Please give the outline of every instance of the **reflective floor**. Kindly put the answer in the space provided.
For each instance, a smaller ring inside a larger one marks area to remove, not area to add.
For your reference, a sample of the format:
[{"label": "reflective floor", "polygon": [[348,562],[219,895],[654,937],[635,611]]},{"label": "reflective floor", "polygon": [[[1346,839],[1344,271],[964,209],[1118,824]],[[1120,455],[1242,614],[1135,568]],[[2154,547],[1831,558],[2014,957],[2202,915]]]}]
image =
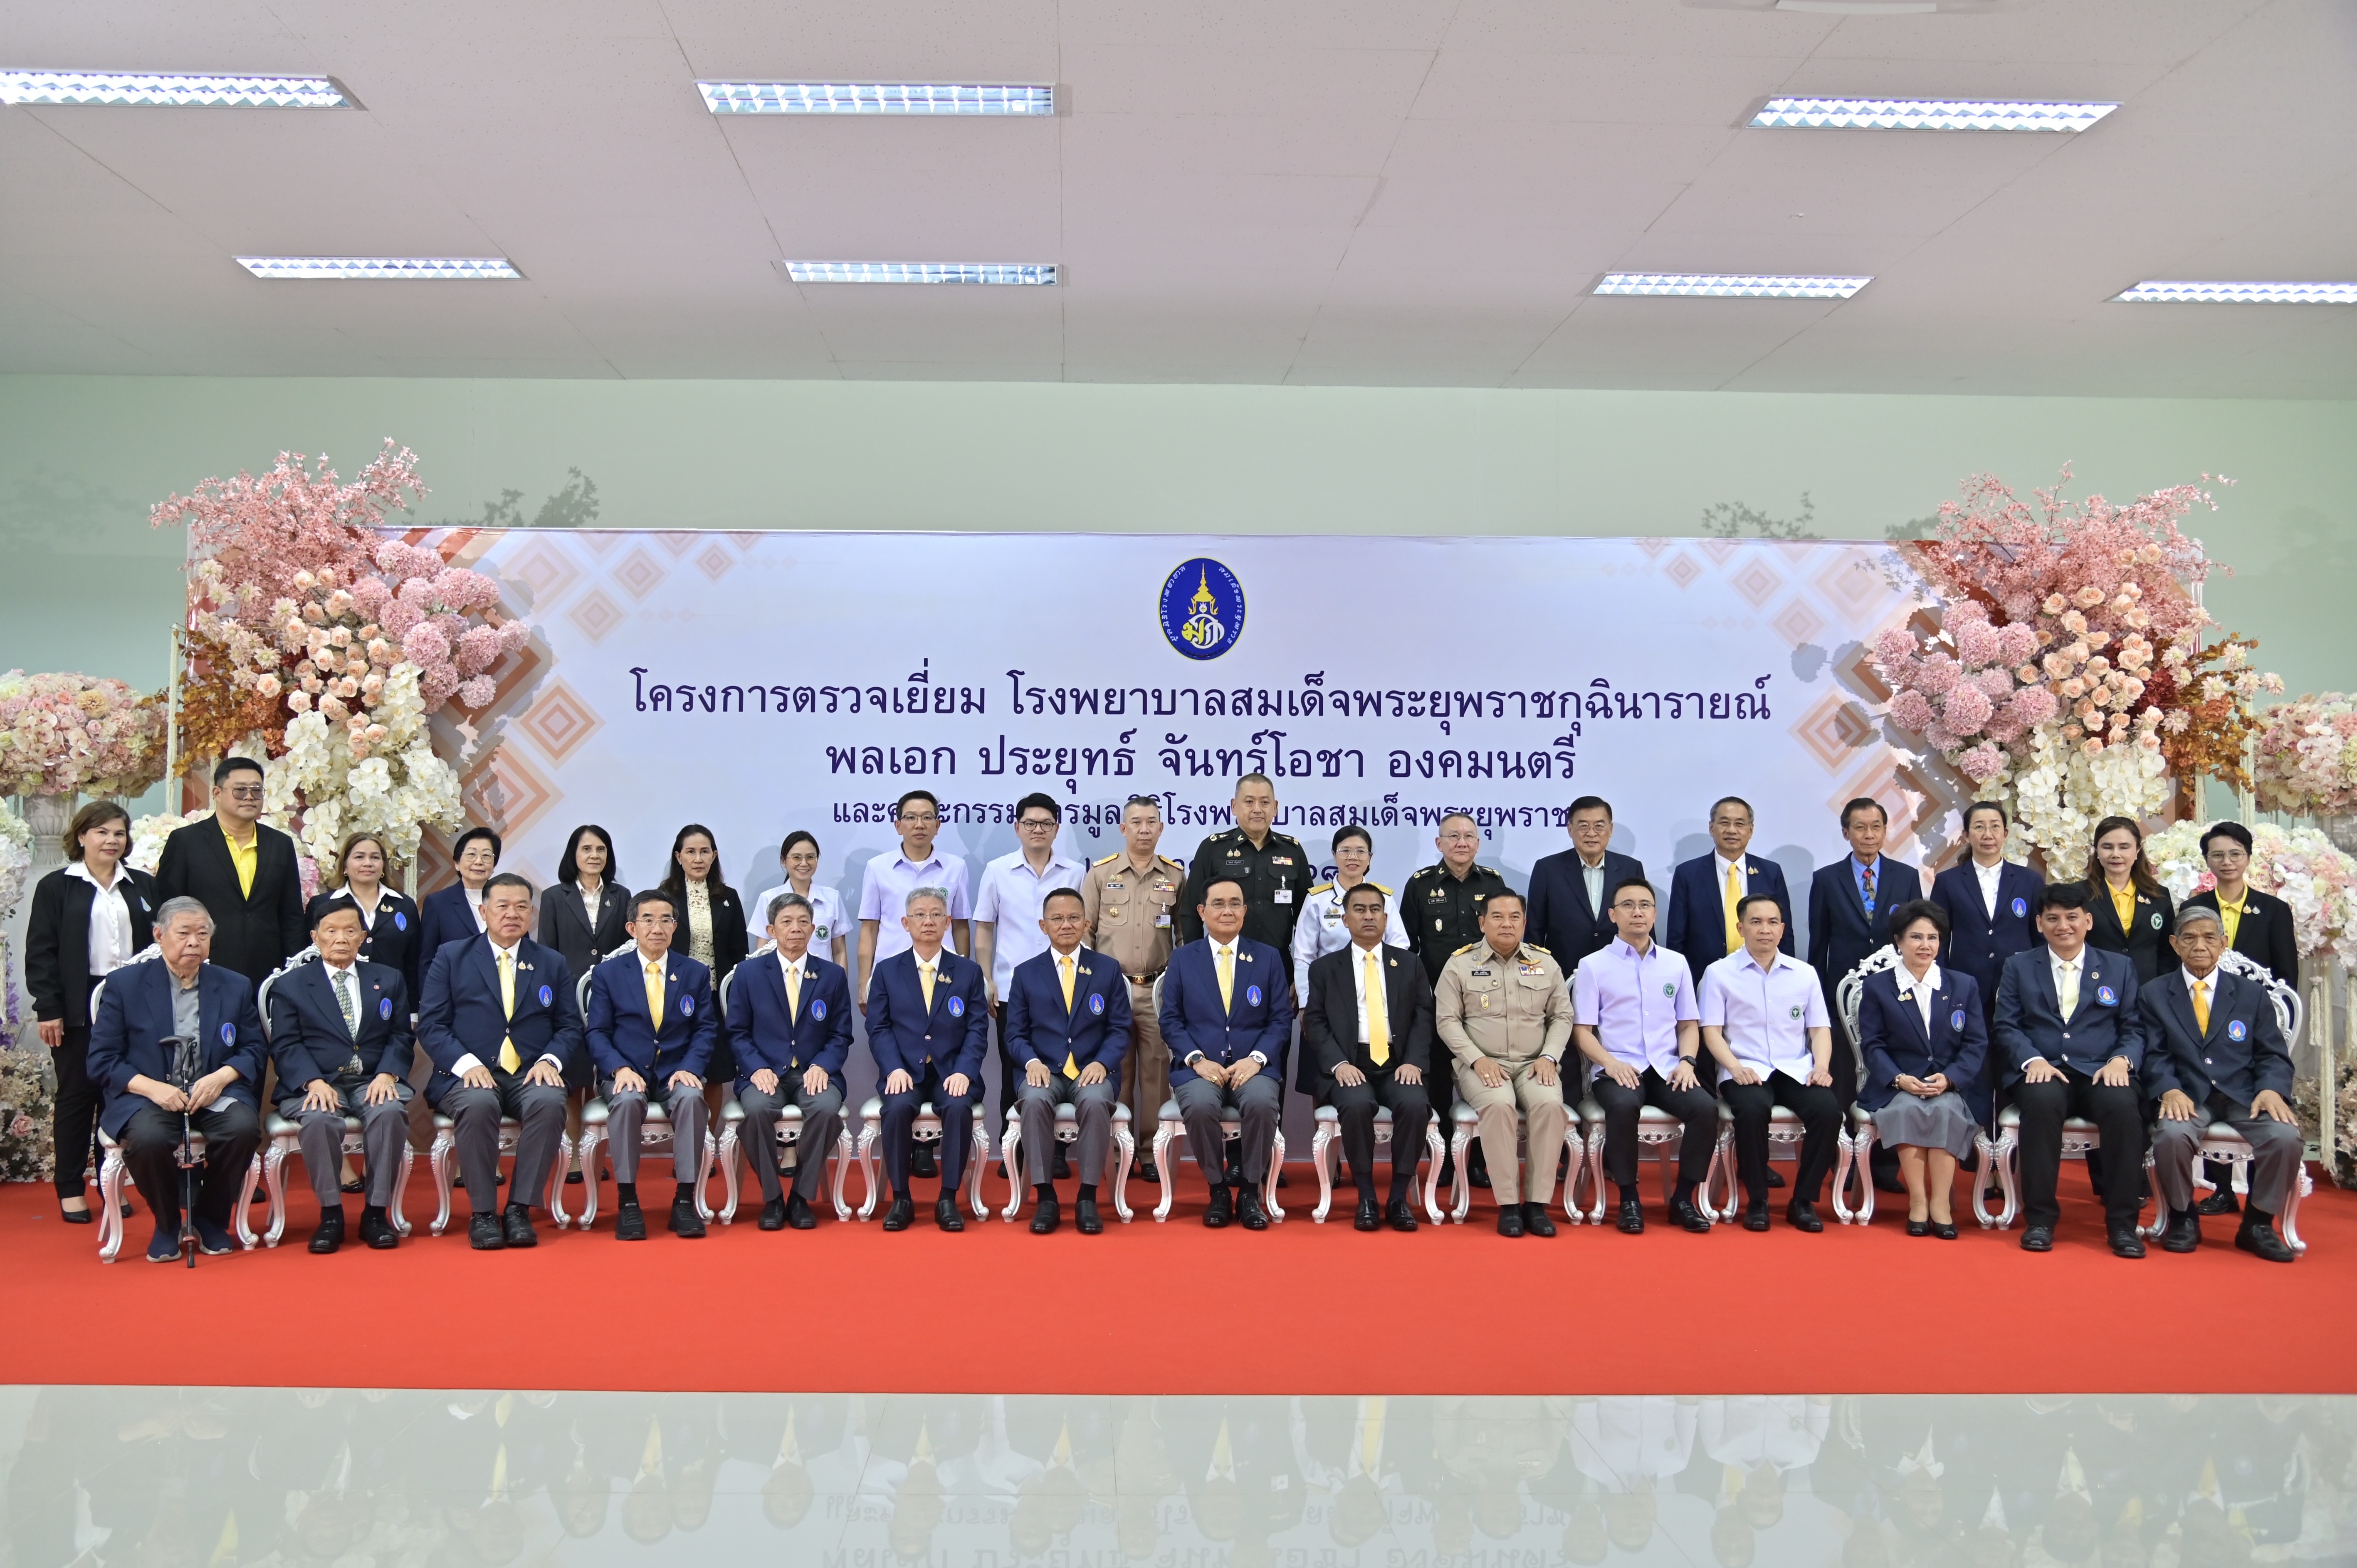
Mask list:
[{"label": "reflective floor", "polygon": [[108,1563],[151,1565],[780,1563],[856,1568],[920,1563],[934,1568],[1112,1568],[1134,1563],[1162,1568],[1543,1568],[1558,1563],[2095,1565],[2191,1568],[2273,1561],[2357,1562],[2357,1400],[2285,1397],[1197,1398],[684,1395],[20,1387],[0,1390],[6,1565],[17,1568]]}]

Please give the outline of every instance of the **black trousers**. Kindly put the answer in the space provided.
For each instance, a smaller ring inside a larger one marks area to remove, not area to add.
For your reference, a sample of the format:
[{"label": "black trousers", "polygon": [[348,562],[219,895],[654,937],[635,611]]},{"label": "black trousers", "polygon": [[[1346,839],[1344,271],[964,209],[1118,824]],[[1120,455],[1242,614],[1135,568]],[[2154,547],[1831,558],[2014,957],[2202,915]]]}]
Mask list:
[{"label": "black trousers", "polygon": [[1684,1187],[1699,1187],[1709,1174],[1717,1133],[1717,1101],[1704,1089],[1675,1090],[1654,1069],[1647,1068],[1635,1089],[1623,1088],[1608,1074],[1599,1074],[1592,1080],[1591,1094],[1605,1113],[1606,1140],[1604,1156],[1607,1176],[1618,1187],[1634,1187],[1638,1176],[1638,1123],[1641,1111],[1649,1105],[1676,1117],[1683,1123],[1684,1134],[1678,1163],[1678,1181]]},{"label": "black trousers", "polygon": [[87,1076],[86,1060],[91,1029],[69,1026],[64,1028],[62,1043],[51,1055],[58,1082],[53,1118],[55,1157],[55,1190],[60,1197],[79,1197],[84,1193],[99,1103],[98,1090]]},{"label": "black trousers", "polygon": [[[207,1144],[196,1200],[196,1215],[227,1229],[250,1164],[260,1142],[260,1122],[253,1106],[222,1098],[188,1119]],[[177,1230],[180,1218],[181,1175],[178,1164],[184,1118],[149,1103],[135,1112],[119,1140],[125,1168],[160,1229]]]},{"label": "black trousers", "polygon": [[1392,1112],[1392,1163],[1395,1187],[1409,1185],[1424,1155],[1425,1134],[1431,1117],[1430,1101],[1425,1086],[1404,1084],[1390,1075],[1356,1085],[1330,1084],[1327,1101],[1338,1112],[1340,1138],[1361,1198],[1372,1201],[1377,1194],[1374,1181],[1375,1119],[1379,1105]]},{"label": "black trousers", "polygon": [[2057,1195],[2062,1121],[2076,1115],[2096,1124],[2102,1147],[2093,1155],[2109,1228],[2133,1224],[2137,1219],[2147,1134],[2141,1101],[2135,1088],[2102,1086],[2087,1076],[2066,1069],[2065,1079],[2016,1084],[2013,1093],[2019,1118],[2019,1162],[2024,1225],[2053,1227],[2061,1218]]},{"label": "black trousers", "polygon": [[1758,1084],[1722,1083],[1720,1092],[1731,1112],[1737,1162],[1746,1200],[1755,1206],[1767,1203],[1770,1158],[1769,1127],[1772,1109],[1779,1105],[1793,1112],[1803,1122],[1804,1133],[1792,1199],[1814,1204],[1835,1158],[1843,1109],[1833,1088],[1802,1084],[1784,1072],[1770,1072]]}]

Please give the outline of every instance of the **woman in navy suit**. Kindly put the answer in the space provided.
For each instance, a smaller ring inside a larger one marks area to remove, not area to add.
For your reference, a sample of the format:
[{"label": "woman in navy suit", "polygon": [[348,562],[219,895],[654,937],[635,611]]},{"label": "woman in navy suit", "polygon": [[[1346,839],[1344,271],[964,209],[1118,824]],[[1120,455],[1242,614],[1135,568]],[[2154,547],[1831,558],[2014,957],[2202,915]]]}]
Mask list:
[{"label": "woman in navy suit", "polygon": [[459,883],[428,895],[420,905],[424,931],[420,946],[420,972],[429,969],[440,948],[452,942],[472,940],[485,929],[480,908],[486,884],[495,872],[504,848],[500,834],[488,827],[475,826],[461,832],[452,846],[452,860]]},{"label": "woman in navy suit", "polygon": [[1982,1069],[1989,1041],[1978,988],[1970,976],[1936,962],[1950,926],[1943,908],[1929,900],[1917,898],[1892,911],[1891,929],[1900,964],[1867,976],[1860,999],[1857,1034],[1868,1077],[1857,1103],[1875,1113],[1878,1141],[1896,1151],[1909,1198],[1908,1235],[1958,1239],[1952,1206],[1957,1164],[1973,1151],[1975,1132],[1986,1121],[1988,1107]]}]

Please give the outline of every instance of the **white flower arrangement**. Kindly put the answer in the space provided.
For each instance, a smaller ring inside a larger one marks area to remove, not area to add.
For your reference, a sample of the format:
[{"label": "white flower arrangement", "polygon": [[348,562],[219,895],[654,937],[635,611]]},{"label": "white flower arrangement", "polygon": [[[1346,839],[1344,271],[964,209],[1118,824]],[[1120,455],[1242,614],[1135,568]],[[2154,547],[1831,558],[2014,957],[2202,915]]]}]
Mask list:
[{"label": "white flower arrangement", "polygon": [[316,710],[299,714],[286,725],[285,754],[267,763],[265,806],[272,817],[291,821],[300,810],[299,842],[312,861],[333,865],[339,843],[351,832],[378,834],[395,861],[414,863],[424,828],[455,830],[462,823],[457,775],[431,747],[417,665],[404,660],[391,666],[378,697],[361,755],[354,757],[353,731]]},{"label": "white flower arrangement", "polygon": [[[2303,962],[2330,961],[2357,966],[2357,861],[2337,848],[2319,830],[2260,824],[2252,829],[2255,843],[2247,875],[2251,886],[2283,898],[2292,910],[2297,948]],[[2147,838],[2145,852],[2157,875],[2177,901],[2215,886],[2198,843],[2205,823],[2179,822]]]},{"label": "white flower arrangement", "polygon": [[0,803],[0,1022],[5,1022],[5,1033],[0,1033],[0,1049],[12,1045],[22,1019],[5,931],[24,895],[33,860],[31,828],[4,803]]}]

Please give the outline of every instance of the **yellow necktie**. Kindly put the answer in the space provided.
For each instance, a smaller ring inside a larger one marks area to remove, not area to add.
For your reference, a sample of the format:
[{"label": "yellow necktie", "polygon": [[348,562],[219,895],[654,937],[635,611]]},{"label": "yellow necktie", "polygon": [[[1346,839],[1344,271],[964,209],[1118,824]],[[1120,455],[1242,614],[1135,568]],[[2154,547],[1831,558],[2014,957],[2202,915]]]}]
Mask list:
[{"label": "yellow necktie", "polygon": [[1218,980],[1223,1009],[1232,1009],[1233,988],[1233,956],[1232,947],[1220,947],[1215,952]]},{"label": "yellow necktie", "polygon": [[1743,887],[1737,864],[1728,865],[1724,898],[1725,933],[1726,951],[1733,952],[1742,946],[1737,913],[1738,902],[1743,896]]},{"label": "yellow necktie", "polygon": [[921,993],[926,1009],[929,1013],[931,1007],[936,972],[935,964],[920,962],[918,966],[920,981]]},{"label": "yellow necktie", "polygon": [[2064,965],[2060,972],[2058,988],[2059,1009],[2063,1019],[2067,1022],[2074,1013],[2078,1004],[2080,987],[2080,971],[2075,965]]},{"label": "yellow necktie", "polygon": [[1364,954],[1364,1005],[1367,1023],[1367,1038],[1372,1060],[1378,1068],[1387,1064],[1389,1054],[1388,1025],[1378,956],[1374,950]]},{"label": "yellow necktie", "polygon": [[660,961],[648,961],[645,966],[645,993],[651,1023],[658,1034],[662,1025],[665,991],[662,969]]},{"label": "yellow necktie", "polygon": [[[514,955],[509,951],[501,950],[497,953],[503,1014],[509,1019],[512,1019],[515,1003]],[[499,1058],[501,1069],[511,1074],[521,1069],[522,1060],[512,1043],[511,1037],[503,1036]]]},{"label": "yellow necktie", "polygon": [[2205,980],[2196,980],[2192,987],[2192,1005],[2199,1028],[2205,1037],[2210,1026],[2210,1006],[2208,995],[2209,983]]},{"label": "yellow necktie", "polygon": [[799,1000],[801,972],[799,965],[790,965],[785,966],[785,984],[789,1005],[790,1021],[798,1018],[800,1010]]},{"label": "yellow necktie", "polygon": [[[1069,1020],[1072,1013],[1075,985],[1074,959],[1070,955],[1060,955],[1058,960],[1063,1000]],[[1068,1047],[1067,1058],[1062,1069],[1063,1074],[1069,1079],[1077,1079],[1080,1072],[1074,1057]]]},{"label": "yellow necktie", "polygon": [[1371,1396],[1363,1402],[1364,1418],[1360,1445],[1359,1466],[1361,1473],[1372,1478],[1378,1476],[1387,1402],[1383,1396]]}]

